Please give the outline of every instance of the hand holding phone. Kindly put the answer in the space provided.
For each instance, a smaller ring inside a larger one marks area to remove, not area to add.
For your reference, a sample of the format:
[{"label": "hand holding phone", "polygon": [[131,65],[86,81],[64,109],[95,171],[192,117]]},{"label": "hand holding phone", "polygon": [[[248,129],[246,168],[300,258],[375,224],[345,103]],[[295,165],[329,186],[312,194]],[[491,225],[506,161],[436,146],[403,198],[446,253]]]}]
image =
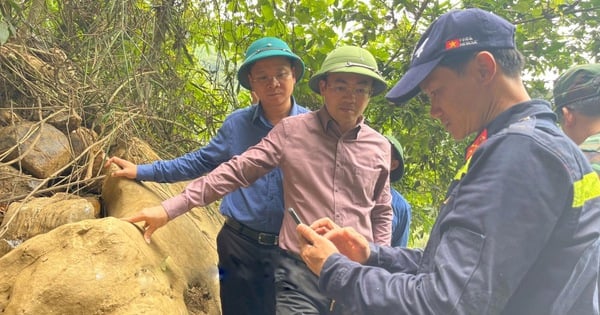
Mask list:
[{"label": "hand holding phone", "polygon": [[298,215],[292,207],[288,208],[288,211],[296,223],[298,225],[302,223]]}]

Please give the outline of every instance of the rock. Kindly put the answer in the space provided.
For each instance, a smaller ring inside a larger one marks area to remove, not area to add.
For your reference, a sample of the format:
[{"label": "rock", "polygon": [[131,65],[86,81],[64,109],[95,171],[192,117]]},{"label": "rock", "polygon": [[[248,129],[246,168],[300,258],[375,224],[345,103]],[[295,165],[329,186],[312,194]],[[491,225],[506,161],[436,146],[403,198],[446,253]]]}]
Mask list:
[{"label": "rock", "polygon": [[11,164],[15,162],[19,163],[23,169],[32,175],[38,178],[44,179],[49,177],[70,163],[71,154],[68,141],[65,135],[54,127],[48,124],[24,121],[13,125],[0,128],[0,153],[8,153],[6,157],[1,161]]},{"label": "rock", "polygon": [[30,193],[35,190],[46,188],[44,181],[23,173],[12,167],[7,165],[0,165],[0,207],[7,207],[10,202],[14,201],[13,198],[18,197],[24,198]]},{"label": "rock", "polygon": [[71,110],[64,110],[56,112],[52,116],[48,118],[48,123],[55,127],[61,131],[65,134],[67,134],[72,131],[76,130],[80,127],[83,120],[81,116],[74,111],[75,110],[69,109]]},{"label": "rock", "polygon": [[[214,206],[203,208],[197,208],[175,219],[155,232],[152,236],[152,242],[150,246],[164,257],[168,256],[174,265],[180,269],[183,275],[182,281],[187,285],[186,297],[190,300],[187,304],[191,314],[220,314],[220,307],[216,245],[216,236],[223,223],[223,218]],[[185,188],[185,183],[163,184],[148,182],[141,183],[131,180],[112,177],[107,177],[102,189],[102,199],[108,215],[118,217],[129,217],[144,208],[159,205],[162,200],[179,193]],[[139,240],[144,242],[141,234]],[[198,304],[202,307],[191,307]],[[201,298],[200,302],[193,298]]]},{"label": "rock", "polygon": [[[35,198],[27,202],[15,202],[11,203],[5,215],[5,219],[0,226],[0,232],[2,236],[0,242],[9,245],[10,249],[14,248],[24,242],[24,241],[37,235],[45,233],[65,224],[99,217],[99,208],[88,200],[80,197],[63,193],[59,193],[51,197],[47,197]],[[7,246],[3,246],[0,250],[0,257],[6,253]]]},{"label": "rock", "polygon": [[148,246],[143,242],[139,230],[131,224],[114,218],[105,218],[68,224],[30,239],[0,259],[0,313],[29,315],[52,314],[189,314],[183,299],[186,288],[185,278],[173,259],[158,250],[158,245]]},{"label": "rock", "polygon": [[[155,232],[149,245],[145,243],[139,226],[112,217],[87,220],[61,225],[47,232],[28,239],[0,258],[0,313],[41,314],[220,314],[217,263],[215,244],[216,232],[222,224],[222,219],[214,208],[196,209],[174,220]],[[179,190],[185,184],[141,184],[131,180],[109,177],[103,187],[104,206],[109,215],[121,217],[131,215],[144,207],[159,204],[163,194],[169,194]],[[43,215],[38,214],[36,224],[40,225]]]},{"label": "rock", "polygon": [[16,123],[23,120],[13,111],[5,108],[0,108],[0,126],[8,126],[12,124]]},{"label": "rock", "polygon": [[103,181],[101,177],[98,176],[104,172],[103,167],[105,155],[101,147],[101,143],[96,141],[98,136],[94,131],[84,127],[81,127],[67,134],[70,142],[74,160],[76,161],[77,165],[81,167],[77,172],[70,172],[74,179],[86,183],[87,191],[96,193],[100,192]]}]

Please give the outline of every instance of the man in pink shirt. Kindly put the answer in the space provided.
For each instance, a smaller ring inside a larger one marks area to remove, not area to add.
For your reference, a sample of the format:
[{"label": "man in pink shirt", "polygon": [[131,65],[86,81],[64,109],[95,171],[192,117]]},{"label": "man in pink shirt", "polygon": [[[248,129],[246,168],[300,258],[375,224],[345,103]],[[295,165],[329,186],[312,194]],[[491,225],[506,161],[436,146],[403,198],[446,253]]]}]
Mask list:
[{"label": "man in pink shirt", "polygon": [[[155,230],[194,207],[207,205],[239,187],[245,187],[277,166],[282,170],[285,208],[295,208],[303,222],[312,222],[323,217],[329,217],[338,225],[352,227],[367,239],[378,244],[390,245],[392,216],[389,177],[390,146],[387,139],[364,123],[363,113],[371,96],[379,94],[386,89],[386,83],[377,71],[377,64],[374,58],[367,50],[357,47],[344,46],[336,49],[327,56],[320,70],[309,81],[310,88],[323,96],[324,106],[316,111],[282,119],[263,140],[243,153],[222,164],[210,173],[191,182],[182,194],[164,201],[160,206],[144,209],[134,216],[124,219],[133,222],[145,221],[145,237],[147,241]],[[279,237],[279,244],[282,254],[275,270],[277,314],[294,314],[303,313],[318,314],[332,311],[339,314],[344,314],[344,306],[322,295],[318,289],[318,279],[298,256],[299,249],[295,222],[286,211]]]}]

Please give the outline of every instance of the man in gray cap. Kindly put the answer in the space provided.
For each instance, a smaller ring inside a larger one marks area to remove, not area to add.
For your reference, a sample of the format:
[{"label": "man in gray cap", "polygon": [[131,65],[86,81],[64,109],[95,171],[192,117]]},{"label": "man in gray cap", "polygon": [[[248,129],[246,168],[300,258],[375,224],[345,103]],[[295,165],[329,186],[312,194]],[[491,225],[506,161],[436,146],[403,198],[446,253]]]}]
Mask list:
[{"label": "man in gray cap", "polygon": [[[106,164],[115,163],[123,169],[111,174],[139,180],[162,182],[174,182],[198,178],[259,142],[283,118],[309,112],[297,104],[292,95],[296,83],[303,77],[304,63],[280,38],[264,37],[252,43],[247,50],[245,60],[238,71],[238,80],[243,87],[251,91],[259,100],[258,104],[237,110],[228,116],[217,133],[205,147],[172,160],[155,162],[150,164],[137,165],[116,157],[110,158]],[[220,212],[228,218],[217,236],[217,250],[219,257],[220,285],[220,297],[223,314],[275,314],[274,265],[279,254],[278,239],[284,208],[281,173],[280,169],[274,169],[247,187],[234,190],[224,197],[220,205]]]},{"label": "man in gray cap", "polygon": [[555,111],[559,118],[559,123],[564,131],[582,150],[590,162],[594,170],[600,174],[600,64],[586,64],[572,67],[564,73],[555,81],[553,93],[554,97]]},{"label": "man in gray cap", "polygon": [[351,228],[339,226],[325,218],[308,226],[300,224],[297,229],[305,240],[300,253],[319,280],[319,289],[325,294],[348,306],[351,314],[484,314],[525,315],[534,314],[557,315],[598,314],[596,290],[600,249],[600,181],[579,149],[558,127],[548,102],[530,98],[519,76],[525,60],[515,46],[515,26],[492,13],[478,9],[449,11],[434,21],[418,42],[408,71],[385,97],[396,103],[404,103],[421,92],[430,99],[430,115],[438,119],[457,141],[473,134],[478,135],[466,151],[464,166],[460,168],[450,186],[424,250],[381,246],[370,242]]},{"label": "man in gray cap", "polygon": [[[337,224],[352,227],[370,241],[384,245],[390,245],[392,213],[390,203],[389,175],[390,147],[386,138],[365,124],[363,114],[371,96],[385,91],[386,84],[377,71],[377,64],[373,56],[365,49],[345,46],[332,51],[325,60],[320,70],[310,79],[309,86],[323,96],[324,104],[319,110],[305,114],[284,118],[260,142],[243,153],[222,164],[210,173],[191,182],[181,194],[165,201],[159,206],[144,209],[126,220],[133,222],[145,221],[147,228],[145,236],[148,240],[154,231],[194,207],[207,205],[239,187],[245,187],[278,166],[283,174],[284,202],[286,209],[293,208],[303,222],[311,222],[323,217],[332,217]],[[322,314],[332,311],[339,314],[351,314],[344,310],[343,305],[321,294],[317,287],[317,279],[299,257],[298,235],[295,229],[297,224],[290,213],[285,212],[279,236],[279,245],[281,252],[275,273],[276,289],[276,310],[278,314]]]}]

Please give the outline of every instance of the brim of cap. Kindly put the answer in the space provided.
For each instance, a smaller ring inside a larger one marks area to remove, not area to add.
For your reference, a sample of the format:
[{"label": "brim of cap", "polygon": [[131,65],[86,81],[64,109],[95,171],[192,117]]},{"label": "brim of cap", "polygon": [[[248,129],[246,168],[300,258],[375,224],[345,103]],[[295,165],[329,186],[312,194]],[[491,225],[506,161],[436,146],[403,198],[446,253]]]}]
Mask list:
[{"label": "brim of cap", "polygon": [[418,94],[420,90],[419,84],[428,76],[439,63],[443,57],[443,55],[433,60],[410,68],[400,80],[384,97],[397,105],[402,105]]},{"label": "brim of cap", "polygon": [[238,71],[237,76],[239,82],[241,86],[251,91],[251,86],[248,77],[249,71],[252,64],[260,60],[272,57],[280,57],[291,58],[294,62],[296,82],[299,82],[303,76],[305,69],[304,63],[302,61],[298,56],[290,52],[279,50],[267,50],[269,51],[264,51],[251,57],[244,61],[244,62]]},{"label": "brim of cap", "polygon": [[380,75],[373,71],[369,69],[361,67],[345,66],[340,67],[342,68],[337,69],[336,65],[329,67],[336,70],[327,71],[329,69],[323,69],[315,74],[309,81],[309,86],[315,93],[320,94],[319,83],[328,73],[349,73],[362,75],[370,77],[373,79],[373,89],[372,96],[379,95],[387,89],[387,84]]}]

